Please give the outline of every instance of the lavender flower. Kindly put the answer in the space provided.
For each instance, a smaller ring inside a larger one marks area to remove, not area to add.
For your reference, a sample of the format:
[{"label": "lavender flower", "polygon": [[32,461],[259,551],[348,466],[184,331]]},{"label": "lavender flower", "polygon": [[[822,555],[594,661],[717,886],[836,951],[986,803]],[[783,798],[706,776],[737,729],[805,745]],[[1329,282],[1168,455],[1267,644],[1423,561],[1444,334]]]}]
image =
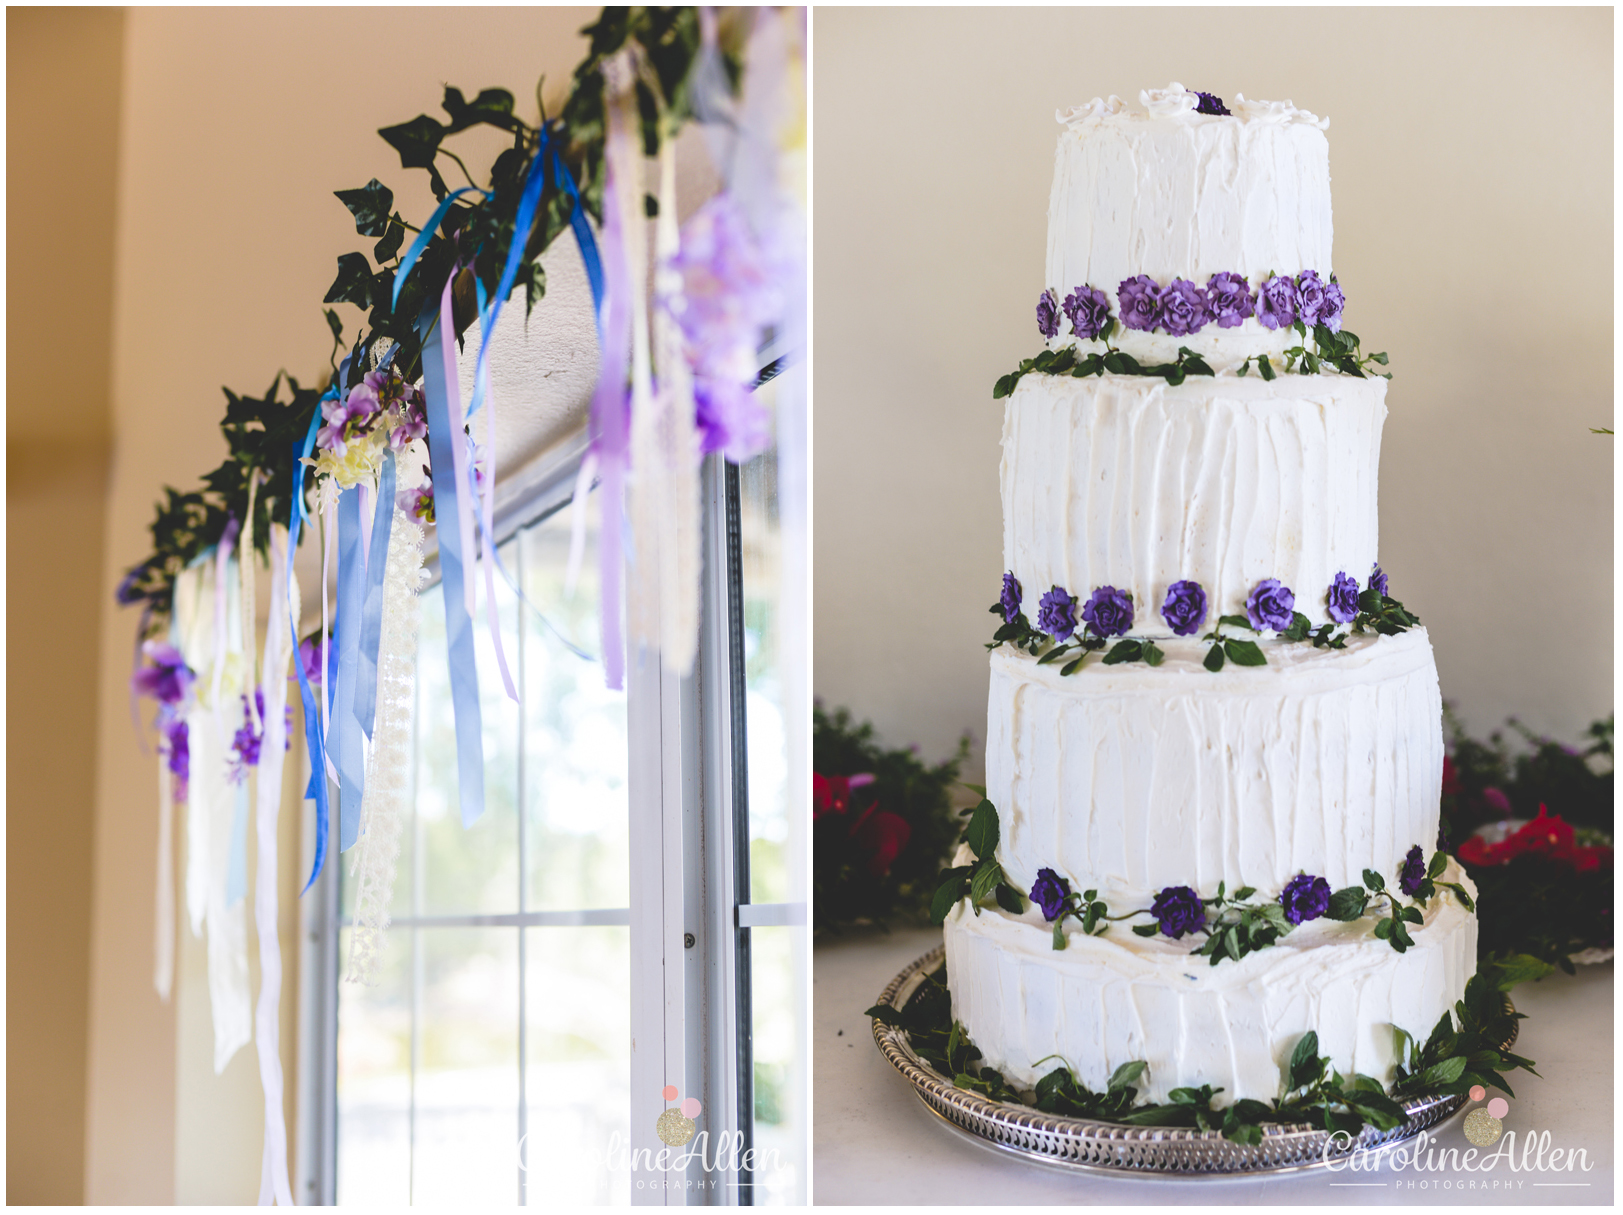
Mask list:
[{"label": "lavender flower", "polygon": [[1117,288],[1122,324],[1127,328],[1148,332],[1153,330],[1162,323],[1162,288],[1146,275],[1140,275],[1122,281]]},{"label": "lavender flower", "polygon": [[1279,898],[1285,917],[1291,924],[1296,925],[1319,918],[1325,914],[1328,908],[1331,892],[1328,882],[1322,877],[1299,874],[1286,885]]},{"label": "lavender flower", "polygon": [[1359,588],[1357,580],[1343,572],[1338,572],[1327,594],[1327,613],[1332,621],[1343,624],[1350,623],[1358,613]]},{"label": "lavender flower", "polygon": [[1037,878],[1030,892],[1030,900],[1039,905],[1046,921],[1052,922],[1061,916],[1065,909],[1065,901],[1071,892],[1068,881],[1049,868],[1043,868],[1038,871]]},{"label": "lavender flower", "polygon": [[195,681],[195,674],[188,666],[179,651],[167,643],[151,640],[142,644],[142,652],[151,664],[136,671],[131,679],[138,694],[150,697],[166,708],[172,708],[182,703]]},{"label": "lavender flower", "polygon": [[432,483],[419,487],[398,491],[396,497],[396,507],[410,518],[419,520],[426,524],[436,523]]},{"label": "lavender flower", "polygon": [[1200,99],[1195,111],[1200,114],[1222,116],[1228,116],[1232,112],[1224,105],[1223,100],[1210,93],[1195,91],[1195,95]]},{"label": "lavender flower", "polygon": [[1076,288],[1064,299],[1063,309],[1071,323],[1073,332],[1078,338],[1089,340],[1097,338],[1110,322],[1110,310],[1108,297],[1100,290],[1084,285]]},{"label": "lavender flower", "polygon": [[1012,623],[1020,613],[1023,593],[1021,585],[1010,571],[1003,576],[1003,584],[1000,602],[1006,623]]},{"label": "lavender flower", "polygon": [[422,391],[414,386],[406,386],[393,411],[399,420],[389,435],[390,446],[398,453],[415,440],[425,438],[427,434],[426,407]]},{"label": "lavender flower", "polygon": [[1100,637],[1118,636],[1126,633],[1131,627],[1135,615],[1131,595],[1109,586],[1104,586],[1096,589],[1083,607],[1082,618],[1089,631]]},{"label": "lavender flower", "polygon": [[1056,294],[1052,289],[1045,289],[1040,295],[1036,310],[1039,331],[1045,339],[1051,340],[1057,336],[1059,329],[1059,306]]},{"label": "lavender flower", "polygon": [[189,773],[189,729],[186,719],[177,717],[165,729],[167,764],[170,772],[176,778],[173,793],[176,802],[186,802]]},{"label": "lavender flower", "polygon": [[701,435],[701,455],[720,450],[733,463],[742,463],[767,448],[771,441],[770,417],[763,405],[744,384],[723,379],[700,377],[694,380],[695,420]]},{"label": "lavender flower", "polygon": [[320,637],[318,633],[302,639],[298,648],[298,661],[306,679],[312,686],[319,686],[323,679],[323,674]]},{"label": "lavender flower", "polygon": [[1255,587],[1246,601],[1246,612],[1252,627],[1259,631],[1266,629],[1281,633],[1291,626],[1294,606],[1294,593],[1277,580],[1271,578],[1260,581]]},{"label": "lavender flower", "polygon": [[1306,270],[1297,279],[1298,315],[1300,320],[1310,328],[1321,322],[1327,303],[1325,296],[1325,285],[1314,270]]},{"label": "lavender flower", "polygon": [[1233,328],[1238,326],[1246,319],[1255,315],[1256,295],[1251,291],[1247,278],[1228,272],[1221,272],[1211,276],[1206,287],[1208,306],[1211,314],[1220,328]]},{"label": "lavender flower", "polygon": [[[258,765],[263,737],[263,729],[256,732],[253,725],[254,719],[249,710],[248,698],[245,694],[241,698],[243,706],[243,725],[235,732],[232,747],[240,767],[252,767]],[[254,701],[262,728],[264,720],[264,697],[262,688],[255,688]]]},{"label": "lavender flower", "polygon": [[1374,564],[1369,587],[1375,590],[1384,598],[1389,596],[1388,584],[1388,577],[1381,569],[1378,564]]},{"label": "lavender flower", "polygon": [[1446,823],[1440,820],[1435,851],[1447,853],[1452,851],[1452,846],[1446,832]]},{"label": "lavender flower", "polygon": [[1173,939],[1179,939],[1187,932],[1197,931],[1205,927],[1206,920],[1203,903],[1197,893],[1188,886],[1167,887],[1156,895],[1151,910],[1158,922],[1161,933]]},{"label": "lavender flower", "polygon": [[1175,635],[1187,636],[1196,632],[1205,620],[1208,606],[1206,593],[1199,584],[1189,579],[1171,583],[1160,613]]},{"label": "lavender flower", "polygon": [[1266,329],[1275,330],[1291,326],[1297,318],[1298,299],[1296,286],[1290,278],[1283,276],[1274,276],[1263,283],[1259,291],[1256,308],[1256,317]]},{"label": "lavender flower", "polygon": [[756,352],[762,327],[782,314],[781,284],[789,277],[778,272],[774,251],[763,246],[731,191],[724,191],[710,198],[682,227],[680,251],[671,266],[682,275],[684,308],[677,320],[686,339],[687,353],[696,376],[741,385],[750,383],[756,371]]},{"label": "lavender flower", "polygon": [[1341,329],[1341,319],[1345,304],[1344,293],[1338,283],[1333,279],[1323,287],[1323,302],[1320,313],[1320,322],[1333,333],[1339,333]]},{"label": "lavender flower", "polygon": [[1175,279],[1162,293],[1162,323],[1168,334],[1175,336],[1189,336],[1201,330],[1211,318],[1206,291],[1187,280]]},{"label": "lavender flower", "polygon": [[1399,878],[1399,885],[1403,892],[1412,897],[1418,894],[1426,875],[1426,869],[1421,846],[1417,844],[1407,854]]},{"label": "lavender flower", "polygon": [[1040,599],[1037,627],[1040,631],[1049,635],[1057,641],[1066,641],[1073,635],[1077,627],[1076,602],[1066,591],[1056,585]]}]

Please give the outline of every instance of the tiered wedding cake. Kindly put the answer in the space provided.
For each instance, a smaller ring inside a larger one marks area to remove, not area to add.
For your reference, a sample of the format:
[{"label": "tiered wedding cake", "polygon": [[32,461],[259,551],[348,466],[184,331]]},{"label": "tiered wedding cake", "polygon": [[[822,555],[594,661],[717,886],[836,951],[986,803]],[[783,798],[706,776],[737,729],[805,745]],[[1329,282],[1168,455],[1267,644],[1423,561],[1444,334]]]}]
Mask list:
[{"label": "tiered wedding cake", "polygon": [[[1037,313],[1051,356],[1018,380],[1006,404],[1001,475],[1006,569],[1000,644],[992,651],[986,789],[1002,830],[995,850],[1009,886],[1030,898],[1022,913],[961,898],[944,923],[953,1012],[990,1065],[1027,1088],[1062,1060],[1095,1091],[1125,1062],[1147,1060],[1143,1096],[1162,1102],[1175,1086],[1221,1086],[1224,1101],[1280,1095],[1282,1066],[1308,1030],[1336,1068],[1391,1080],[1395,1025],[1423,1040],[1475,971],[1476,928],[1456,866],[1436,857],[1443,747],[1438,679],[1426,633],[1387,594],[1377,563],[1377,468],[1386,383],[1341,329],[1342,294],[1332,275],[1327,123],[1286,103],[1222,101],[1175,86],[1142,94],[1143,111],[1112,98],[1064,113],[1049,211],[1047,284]],[[1209,949],[1224,923],[1219,883],[1277,929],[1277,940]],[[1360,885],[1370,870],[1414,912],[1393,931],[1384,897],[1369,890],[1363,915],[1329,907],[1329,893]],[[1094,901],[1122,920],[1082,921]]]}]

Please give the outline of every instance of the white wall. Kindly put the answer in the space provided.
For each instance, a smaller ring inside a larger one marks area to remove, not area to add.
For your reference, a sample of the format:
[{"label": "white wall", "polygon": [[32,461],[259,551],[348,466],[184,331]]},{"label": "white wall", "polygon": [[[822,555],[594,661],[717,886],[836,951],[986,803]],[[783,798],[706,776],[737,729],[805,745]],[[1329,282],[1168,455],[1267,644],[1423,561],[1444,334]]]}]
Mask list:
[{"label": "white wall", "polygon": [[1610,9],[836,9],[818,11],[815,44],[815,689],[876,722],[884,738],[942,756],[965,728],[984,738],[989,620],[1002,569],[998,467],[1002,405],[990,399],[993,381],[1041,348],[1032,315],[1044,278],[1045,222],[1059,108],[1113,93],[1129,99],[1172,80],[1225,97],[1285,98],[1330,119],[1336,270],[1349,295],[1347,325],[1393,360],[1381,479],[1381,558],[1395,593],[1424,619],[1436,650],[1444,694],[1480,732],[1513,715],[1565,739],[1612,708],[1612,440],[1588,433],[1612,418],[1612,17]]}]

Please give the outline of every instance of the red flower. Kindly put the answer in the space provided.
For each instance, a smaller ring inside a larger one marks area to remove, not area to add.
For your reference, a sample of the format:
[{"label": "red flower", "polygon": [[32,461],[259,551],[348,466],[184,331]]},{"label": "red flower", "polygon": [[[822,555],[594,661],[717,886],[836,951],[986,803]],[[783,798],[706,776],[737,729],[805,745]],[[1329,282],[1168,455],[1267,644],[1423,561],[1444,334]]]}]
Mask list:
[{"label": "red flower", "polygon": [[1445,755],[1443,770],[1441,793],[1445,797],[1458,795],[1459,790],[1459,781],[1457,771],[1451,759]]},{"label": "red flower", "polygon": [[1546,805],[1540,804],[1538,816],[1499,844],[1489,844],[1479,836],[1473,836],[1462,843],[1457,855],[1466,863],[1479,866],[1503,864],[1524,853],[1536,853],[1570,864],[1579,872],[1611,866],[1613,853],[1609,846],[1576,846],[1573,827],[1558,816],[1549,816]]},{"label": "red flower", "polygon": [[898,815],[885,811],[878,811],[876,807],[854,825],[850,838],[859,850],[867,854],[867,867],[870,875],[876,878],[884,877],[910,838],[911,826]]},{"label": "red flower", "polygon": [[829,777],[814,772],[813,781],[814,822],[829,813],[843,815],[849,810],[850,778],[841,776]]}]

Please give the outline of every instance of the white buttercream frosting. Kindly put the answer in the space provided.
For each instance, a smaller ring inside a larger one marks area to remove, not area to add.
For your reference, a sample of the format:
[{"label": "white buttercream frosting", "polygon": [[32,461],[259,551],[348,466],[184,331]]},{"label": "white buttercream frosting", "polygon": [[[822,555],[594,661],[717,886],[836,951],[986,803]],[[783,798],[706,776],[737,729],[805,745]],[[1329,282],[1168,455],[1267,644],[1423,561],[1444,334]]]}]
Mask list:
[{"label": "white buttercream frosting", "polygon": [[1212,619],[1239,611],[1259,580],[1276,577],[1296,594],[1296,609],[1316,624],[1328,621],[1325,596],[1337,573],[1344,572],[1365,586],[1377,557],[1377,471],[1386,381],[1342,376],[1192,377],[1177,387],[1153,377],[1072,378],[1026,375],[1005,405],[1001,474],[1005,566],[1023,584],[1027,616],[1035,623],[1040,596],[1057,584],[1081,600],[1103,585],[1133,594],[1136,634],[1170,635],[1159,610],[1173,581],[1196,580],[1208,594]]},{"label": "white buttercream frosting", "polygon": [[998,857],[1016,888],[1029,891],[1040,868],[1053,868],[1078,888],[1097,887],[1109,901],[1146,899],[1168,885],[1279,890],[1300,871],[1324,877],[1336,888],[1356,883],[1366,867],[1390,874],[1416,843],[1430,853],[1437,835],[1442,772],[1441,700],[1433,655],[1423,627],[1396,636],[1354,635],[1342,651],[1319,650],[1306,643],[1264,642],[1266,667],[1226,666],[1215,675],[1200,665],[1210,643],[1194,639],[1161,642],[1168,658],[1158,668],[1139,663],[1105,666],[1096,656],[1070,676],[1006,646],[992,652],[986,763],[987,796],[998,809],[1001,829]]},{"label": "white buttercream frosting", "polygon": [[[1191,953],[1203,936],[1140,938],[1119,924],[1098,938],[1068,930],[1066,950],[1052,950],[1052,931],[1034,905],[1017,917],[992,907],[973,914],[966,899],[946,918],[945,945],[953,1012],[989,1064],[1018,1086],[1030,1087],[1064,1060],[1087,1088],[1103,1092],[1115,1067],[1141,1059],[1150,1065],[1139,1088],[1140,1099],[1164,1102],[1171,1087],[1209,1085],[1223,1089],[1219,1105],[1241,1098],[1269,1100],[1280,1096],[1283,1071],[1299,1039],[1311,1029],[1319,1035],[1319,1052],[1345,1075],[1357,1072],[1390,1084],[1396,1062],[1394,1024],[1422,1041],[1458,999],[1475,968],[1477,923],[1450,891],[1431,899],[1411,948],[1400,954],[1372,934],[1373,916],[1346,925],[1322,919],[1300,926],[1273,946],[1215,966]],[[1452,864],[1444,877],[1472,889],[1462,870]]]}]

